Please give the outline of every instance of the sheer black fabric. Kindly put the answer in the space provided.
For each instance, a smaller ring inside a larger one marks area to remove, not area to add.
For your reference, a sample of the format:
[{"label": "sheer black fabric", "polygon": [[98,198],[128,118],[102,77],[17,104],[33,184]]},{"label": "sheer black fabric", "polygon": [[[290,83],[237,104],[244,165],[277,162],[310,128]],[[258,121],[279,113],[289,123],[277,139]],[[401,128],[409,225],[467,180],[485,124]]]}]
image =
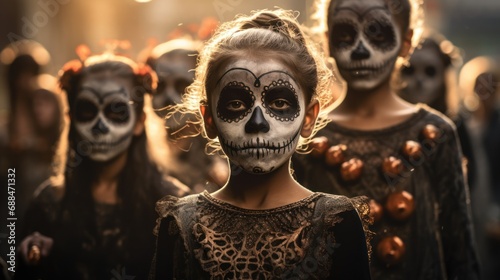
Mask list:
[{"label": "sheer black fabric", "polygon": [[159,215],[157,231],[157,248],[150,279],[370,279],[369,265],[366,241],[362,222],[358,213],[352,202],[347,197],[316,193],[295,203],[269,210],[250,210],[239,208],[218,200],[206,192],[179,199],[168,196],[157,203]]},{"label": "sheer black fabric", "polygon": [[[293,158],[293,168],[299,182],[314,191],[343,195],[348,197],[365,195],[379,203],[384,208],[381,219],[369,228],[375,233],[372,244],[374,254],[371,264],[372,278],[377,279],[479,279],[478,264],[473,236],[468,188],[463,175],[460,147],[454,126],[446,117],[423,105],[419,105],[419,111],[402,123],[389,128],[371,131],[364,131],[349,129],[332,122],[317,135],[327,137],[330,145],[346,144],[345,159],[358,158],[364,163],[360,177],[356,180],[343,181],[340,171],[340,167],[327,164],[324,158],[311,155],[298,155]],[[388,215],[384,205],[389,194],[397,191],[406,191],[412,195],[415,207],[413,214],[408,219],[396,221]],[[377,244],[386,236],[397,236],[403,241],[406,252],[399,263],[390,265],[377,259]],[[404,156],[403,145],[410,140],[420,143],[421,156],[410,158]],[[390,157],[400,159],[402,164],[398,174],[384,172],[382,167],[384,160]],[[424,137],[424,127],[430,124],[437,128],[438,133],[434,139]]]}]

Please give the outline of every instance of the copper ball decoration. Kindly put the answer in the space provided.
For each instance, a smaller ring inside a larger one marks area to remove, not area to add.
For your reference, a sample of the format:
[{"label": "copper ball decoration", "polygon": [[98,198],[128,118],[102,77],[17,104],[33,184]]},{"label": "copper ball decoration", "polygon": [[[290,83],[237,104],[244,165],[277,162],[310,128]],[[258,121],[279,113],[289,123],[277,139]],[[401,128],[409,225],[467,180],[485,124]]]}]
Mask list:
[{"label": "copper ball decoration", "polygon": [[398,221],[403,221],[407,219],[411,216],[415,209],[415,204],[413,196],[409,192],[405,191],[398,191],[388,195],[385,205],[385,208],[390,217]]},{"label": "copper ball decoration", "polygon": [[331,146],[327,151],[325,157],[325,161],[328,165],[335,166],[340,164],[345,161],[345,156],[344,154],[347,149],[347,146],[342,144],[338,144],[340,145]]},{"label": "copper ball decoration", "polygon": [[405,245],[403,241],[397,236],[390,236],[384,238],[380,240],[377,246],[376,252],[379,259],[384,263],[389,266],[397,264],[401,261],[405,253]]},{"label": "copper ball decoration", "polygon": [[377,223],[382,218],[383,212],[383,207],[373,199],[372,198],[369,202],[370,212],[370,216],[373,222],[373,223]]},{"label": "copper ball decoration", "polygon": [[435,126],[431,124],[426,124],[422,131],[422,134],[426,139],[431,140],[435,140],[440,136],[440,132],[438,128]]},{"label": "copper ball decoration", "polygon": [[361,160],[356,158],[353,158],[348,161],[344,162],[341,166],[340,171],[341,176],[344,181],[353,181],[358,179],[361,175],[363,168],[364,164]]},{"label": "copper ball decoration", "polygon": [[386,158],[383,160],[382,167],[383,172],[390,175],[399,175],[403,169],[403,165],[401,160],[395,157],[391,156],[391,157]]},{"label": "copper ball decoration", "polygon": [[422,149],[421,144],[415,141],[409,140],[410,141],[406,141],[404,145],[402,150],[403,154],[409,158],[411,158],[416,159],[421,157],[422,153]]},{"label": "copper ball decoration", "polygon": [[323,136],[322,137],[318,137],[311,140],[310,145],[312,147],[311,154],[316,157],[320,157],[324,155],[329,146],[329,142],[327,138]]}]

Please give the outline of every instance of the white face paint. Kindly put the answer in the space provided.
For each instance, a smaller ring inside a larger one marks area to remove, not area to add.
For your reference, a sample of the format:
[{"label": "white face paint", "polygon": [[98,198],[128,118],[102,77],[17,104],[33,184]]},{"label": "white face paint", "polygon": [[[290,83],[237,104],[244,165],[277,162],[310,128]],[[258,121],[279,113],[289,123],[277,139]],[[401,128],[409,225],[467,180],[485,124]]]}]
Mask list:
[{"label": "white face paint", "polygon": [[360,0],[336,0],[330,8],[328,19],[329,47],[331,56],[335,59],[340,73],[347,82],[350,88],[364,91],[373,89],[389,79],[398,56],[402,41],[400,31],[384,0],[372,0],[368,1]]},{"label": "white face paint", "polygon": [[430,104],[445,94],[444,89],[444,75],[445,67],[443,60],[438,52],[435,48],[429,46],[421,49],[416,49],[411,57],[409,66],[403,67],[401,76],[406,85],[401,94],[404,99],[410,102],[415,103],[422,102],[420,103]]},{"label": "white face paint", "polygon": [[223,72],[211,97],[210,103],[215,125],[218,131],[219,140],[224,151],[232,163],[242,167],[246,172],[256,174],[269,173],[287,162],[294,152],[300,137],[300,133],[305,113],[305,98],[302,90],[291,75],[291,71],[281,63],[268,59],[240,59],[227,66]]},{"label": "white face paint", "polygon": [[83,79],[81,89],[76,98],[74,107],[73,120],[81,141],[84,141],[83,145],[78,144],[79,147],[85,147],[88,155],[92,160],[103,162],[110,160],[125,151],[130,145],[133,135],[133,129],[137,119],[136,114],[130,100],[132,86],[130,81],[122,78],[112,77],[108,75],[88,75]]}]

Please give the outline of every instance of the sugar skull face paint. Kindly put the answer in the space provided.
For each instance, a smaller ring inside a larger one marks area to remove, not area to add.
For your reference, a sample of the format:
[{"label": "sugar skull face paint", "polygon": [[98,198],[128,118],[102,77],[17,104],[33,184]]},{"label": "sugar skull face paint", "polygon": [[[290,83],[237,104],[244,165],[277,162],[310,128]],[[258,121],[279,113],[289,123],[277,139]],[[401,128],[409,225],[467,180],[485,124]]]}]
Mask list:
[{"label": "sugar skull face paint", "polygon": [[430,104],[445,94],[445,74],[446,67],[437,49],[429,46],[420,49],[416,49],[412,55],[410,60],[410,64],[402,69],[401,77],[406,85],[401,94],[402,97],[409,102],[416,103],[420,102]]},{"label": "sugar skull face paint", "polygon": [[240,59],[226,67],[210,99],[214,121],[222,148],[232,163],[240,166],[247,172],[256,174],[267,173],[286,163],[294,152],[300,137],[301,128],[305,113],[305,98],[302,91],[287,68],[281,63],[267,59]]},{"label": "sugar skull face paint", "polygon": [[349,87],[356,90],[371,90],[389,79],[398,56],[402,40],[400,31],[395,21],[391,15],[392,13],[383,0],[373,0],[369,1],[357,0],[334,0],[329,8],[328,23],[329,48],[331,56],[335,58],[340,73],[347,82]]},{"label": "sugar skull face paint", "polygon": [[110,160],[125,151],[130,145],[133,135],[133,130],[137,117],[130,101],[131,94],[131,82],[121,78],[115,78],[90,75],[83,79],[81,89],[75,101],[73,119],[77,133],[80,139],[86,142],[89,148],[88,155],[92,160],[103,162]]}]

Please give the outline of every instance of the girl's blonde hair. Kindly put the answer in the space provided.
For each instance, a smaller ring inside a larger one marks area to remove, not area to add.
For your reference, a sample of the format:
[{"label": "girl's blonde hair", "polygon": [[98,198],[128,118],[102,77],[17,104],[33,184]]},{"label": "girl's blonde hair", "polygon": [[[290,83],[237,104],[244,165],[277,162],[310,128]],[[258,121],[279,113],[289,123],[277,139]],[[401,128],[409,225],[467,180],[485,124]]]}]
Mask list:
[{"label": "girl's blonde hair", "polygon": [[257,54],[278,60],[288,66],[306,96],[307,104],[315,98],[320,104],[321,112],[312,135],[307,139],[300,139],[299,148],[304,149],[314,133],[327,124],[326,115],[331,108],[333,101],[333,96],[330,91],[333,75],[326,65],[317,47],[302,30],[296,19],[299,14],[279,9],[274,11],[268,10],[255,11],[251,16],[239,15],[232,21],[224,23],[218,28],[213,36],[207,43],[200,53],[196,70],[194,83],[188,87],[182,103],[175,108],[177,112],[190,113],[196,114],[200,128],[199,133],[209,140],[206,149],[208,153],[214,153],[221,150],[217,139],[210,139],[202,128],[203,122],[199,109],[200,105],[207,105],[211,94],[215,87],[217,79],[223,69],[231,60],[251,54]]}]

